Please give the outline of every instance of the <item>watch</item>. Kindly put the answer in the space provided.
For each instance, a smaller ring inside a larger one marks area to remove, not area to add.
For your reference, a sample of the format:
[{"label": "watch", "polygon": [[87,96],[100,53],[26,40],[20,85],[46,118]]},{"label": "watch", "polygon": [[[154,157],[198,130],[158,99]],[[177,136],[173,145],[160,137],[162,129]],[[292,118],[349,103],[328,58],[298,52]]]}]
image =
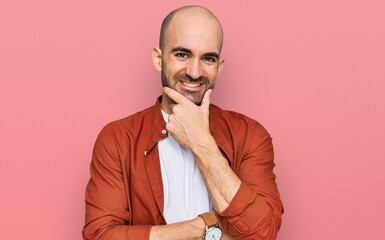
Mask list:
[{"label": "watch", "polygon": [[219,226],[219,225],[214,216],[209,212],[199,215],[204,221],[206,225],[206,232],[204,236],[202,236],[203,239],[208,240],[220,240],[222,235],[222,231]]}]

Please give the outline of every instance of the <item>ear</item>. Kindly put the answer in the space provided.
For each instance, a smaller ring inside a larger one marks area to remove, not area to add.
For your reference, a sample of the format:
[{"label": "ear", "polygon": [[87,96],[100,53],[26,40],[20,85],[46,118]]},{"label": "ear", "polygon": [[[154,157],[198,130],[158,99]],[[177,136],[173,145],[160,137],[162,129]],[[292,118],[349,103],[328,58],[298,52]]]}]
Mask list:
[{"label": "ear", "polygon": [[162,52],[160,48],[156,47],[155,46],[152,50],[152,58],[153,64],[155,68],[158,72],[161,72],[162,70]]},{"label": "ear", "polygon": [[225,59],[223,58],[221,58],[219,59],[218,72],[217,76],[219,76],[223,68],[225,61]]}]

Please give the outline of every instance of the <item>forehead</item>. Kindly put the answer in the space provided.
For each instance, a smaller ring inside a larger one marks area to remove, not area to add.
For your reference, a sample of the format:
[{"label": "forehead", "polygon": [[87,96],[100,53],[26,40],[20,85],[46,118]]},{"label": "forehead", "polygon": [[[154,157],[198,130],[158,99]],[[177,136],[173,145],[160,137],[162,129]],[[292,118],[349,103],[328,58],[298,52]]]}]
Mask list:
[{"label": "forehead", "polygon": [[222,34],[220,26],[218,22],[212,17],[206,14],[198,13],[177,13],[174,17],[170,23],[165,35],[165,48],[171,49],[176,46],[184,47],[190,49],[194,52],[204,52],[208,51],[212,52],[214,51],[219,52],[222,39]]}]

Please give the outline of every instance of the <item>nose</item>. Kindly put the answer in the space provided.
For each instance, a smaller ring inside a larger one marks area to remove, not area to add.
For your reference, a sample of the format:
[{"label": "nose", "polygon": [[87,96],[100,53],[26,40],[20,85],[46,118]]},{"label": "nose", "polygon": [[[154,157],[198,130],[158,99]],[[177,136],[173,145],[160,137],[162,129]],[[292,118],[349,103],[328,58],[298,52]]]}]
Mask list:
[{"label": "nose", "polygon": [[202,68],[199,59],[193,59],[192,58],[188,65],[186,69],[186,74],[192,78],[193,79],[199,79],[203,74]]}]

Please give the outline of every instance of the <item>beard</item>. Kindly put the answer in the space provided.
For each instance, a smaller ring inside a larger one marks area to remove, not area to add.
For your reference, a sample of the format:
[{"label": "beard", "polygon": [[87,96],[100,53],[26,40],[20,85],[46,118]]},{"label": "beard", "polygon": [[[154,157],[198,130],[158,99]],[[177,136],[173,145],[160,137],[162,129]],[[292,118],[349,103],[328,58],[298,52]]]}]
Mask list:
[{"label": "beard", "polygon": [[[168,87],[178,92],[187,98],[195,104],[199,106],[200,106],[204,96],[205,92],[209,89],[214,89],[215,85],[215,84],[210,85],[209,86],[210,82],[207,77],[203,77],[203,76],[197,79],[193,79],[189,76],[185,74],[178,74],[174,76],[175,83],[171,86],[170,81],[164,73],[163,69],[161,75],[162,85],[164,87]],[[176,84],[181,81],[184,82],[188,82],[192,83],[197,82],[202,83],[207,87],[204,92],[200,94],[194,91],[187,91],[179,92],[176,88]]]}]

